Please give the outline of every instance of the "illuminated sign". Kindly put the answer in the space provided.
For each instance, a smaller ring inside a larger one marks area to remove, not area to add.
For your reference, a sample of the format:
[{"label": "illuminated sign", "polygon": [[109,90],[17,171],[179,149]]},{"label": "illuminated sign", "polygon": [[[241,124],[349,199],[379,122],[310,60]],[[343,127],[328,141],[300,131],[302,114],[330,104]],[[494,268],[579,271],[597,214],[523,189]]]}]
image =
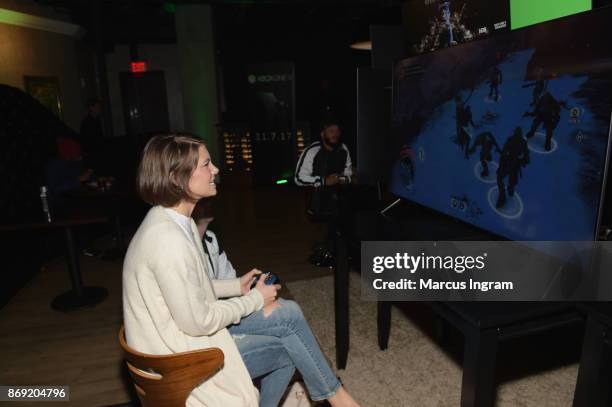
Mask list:
[{"label": "illuminated sign", "polygon": [[147,71],[147,63],[144,61],[132,61],[130,65],[132,74],[133,73],[143,73]]}]

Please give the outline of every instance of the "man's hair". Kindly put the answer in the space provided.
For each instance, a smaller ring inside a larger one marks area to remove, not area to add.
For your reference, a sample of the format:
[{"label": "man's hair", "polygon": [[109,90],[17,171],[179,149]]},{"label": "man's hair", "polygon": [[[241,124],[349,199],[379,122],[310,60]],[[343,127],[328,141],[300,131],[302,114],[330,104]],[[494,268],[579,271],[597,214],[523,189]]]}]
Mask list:
[{"label": "man's hair", "polygon": [[188,186],[191,175],[196,168],[198,163],[200,146],[205,146],[203,140],[188,134],[167,134],[154,136],[147,144],[144,149],[137,176],[137,187],[140,197],[146,202],[152,205],[161,205],[165,207],[173,207],[182,200],[192,200]]},{"label": "man's hair", "polygon": [[338,119],[332,116],[328,116],[330,117],[326,117],[321,120],[320,121],[320,131],[324,131],[327,128],[331,126],[335,125],[339,126],[340,124]]}]

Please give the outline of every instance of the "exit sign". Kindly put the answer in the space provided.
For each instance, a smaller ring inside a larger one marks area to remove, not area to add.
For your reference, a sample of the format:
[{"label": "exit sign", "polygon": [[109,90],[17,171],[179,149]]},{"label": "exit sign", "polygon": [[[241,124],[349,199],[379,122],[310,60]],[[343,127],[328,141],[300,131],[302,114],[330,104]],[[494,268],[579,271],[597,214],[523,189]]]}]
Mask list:
[{"label": "exit sign", "polygon": [[131,62],[131,72],[134,73],[143,73],[147,71],[147,65],[145,61],[135,61]]}]

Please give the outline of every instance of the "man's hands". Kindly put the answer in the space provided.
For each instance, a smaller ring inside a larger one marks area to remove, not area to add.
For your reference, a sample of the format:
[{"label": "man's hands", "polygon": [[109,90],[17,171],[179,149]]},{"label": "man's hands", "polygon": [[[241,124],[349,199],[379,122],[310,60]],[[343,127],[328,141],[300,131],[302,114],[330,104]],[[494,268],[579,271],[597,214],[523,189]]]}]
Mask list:
[{"label": "man's hands", "polygon": [[337,174],[332,174],[325,177],[325,186],[333,186],[339,184],[347,184],[348,182],[348,178],[344,176],[340,176]]},{"label": "man's hands", "polygon": [[339,178],[337,174],[332,174],[325,177],[325,186],[333,186],[339,183]]},{"label": "man's hands", "polygon": [[79,181],[82,183],[89,181],[93,174],[93,170],[90,168],[86,170],[86,171],[79,175]]},{"label": "man's hands", "polygon": [[263,273],[262,272],[262,271],[258,269],[253,269],[241,277],[240,276],[241,295],[245,295],[249,292],[254,281],[256,276]]}]

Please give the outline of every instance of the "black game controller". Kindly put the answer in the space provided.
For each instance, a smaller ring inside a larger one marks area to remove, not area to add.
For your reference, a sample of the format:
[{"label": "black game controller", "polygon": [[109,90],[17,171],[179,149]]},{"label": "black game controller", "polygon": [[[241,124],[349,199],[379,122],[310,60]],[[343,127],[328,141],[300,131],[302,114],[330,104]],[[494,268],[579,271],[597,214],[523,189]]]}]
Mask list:
[{"label": "black game controller", "polygon": [[255,280],[251,286],[251,289],[255,287],[260,277],[266,275],[264,283],[266,285],[270,285],[279,284],[280,282],[280,278],[275,274],[271,272],[264,272],[264,273],[256,275]]}]

